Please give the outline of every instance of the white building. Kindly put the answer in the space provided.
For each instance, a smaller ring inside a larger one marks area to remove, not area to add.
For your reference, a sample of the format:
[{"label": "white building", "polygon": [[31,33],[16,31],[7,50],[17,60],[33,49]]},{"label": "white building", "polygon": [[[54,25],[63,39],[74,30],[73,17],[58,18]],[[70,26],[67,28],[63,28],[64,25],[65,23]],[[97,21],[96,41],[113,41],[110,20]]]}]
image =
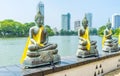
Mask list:
[{"label": "white building", "polygon": [[120,27],[120,14],[116,14],[118,13],[112,15],[112,28],[115,28],[113,29]]}]

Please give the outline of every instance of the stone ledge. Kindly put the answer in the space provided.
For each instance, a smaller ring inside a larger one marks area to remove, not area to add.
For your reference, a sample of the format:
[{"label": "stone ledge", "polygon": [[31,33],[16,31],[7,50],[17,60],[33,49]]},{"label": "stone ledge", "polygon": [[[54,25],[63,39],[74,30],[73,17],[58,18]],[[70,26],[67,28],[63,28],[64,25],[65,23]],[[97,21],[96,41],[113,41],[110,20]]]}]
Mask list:
[{"label": "stone ledge", "polygon": [[84,58],[79,58],[71,56],[70,58],[70,56],[64,57],[61,58],[61,63],[60,61],[57,65],[56,63],[55,66],[51,66],[51,65],[44,66],[33,68],[24,69],[22,65],[15,65],[0,67],[0,76],[42,76],[50,74],[61,71],[73,68],[84,65],[94,62],[95,62],[106,59],[114,57],[120,55],[120,52],[118,52],[109,54],[108,53],[101,55],[98,57]]}]

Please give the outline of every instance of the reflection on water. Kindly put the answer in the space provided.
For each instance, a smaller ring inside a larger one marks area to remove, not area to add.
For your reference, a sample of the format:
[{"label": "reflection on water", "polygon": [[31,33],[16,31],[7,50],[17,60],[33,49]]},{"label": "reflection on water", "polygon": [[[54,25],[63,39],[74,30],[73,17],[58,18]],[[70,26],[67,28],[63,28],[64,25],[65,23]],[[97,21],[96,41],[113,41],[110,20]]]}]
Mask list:
[{"label": "reflection on water", "polygon": [[[0,66],[7,65],[19,64],[20,59],[23,52],[23,51],[27,38],[0,38]],[[57,43],[58,45],[59,54],[62,56],[71,56],[75,55],[77,49],[78,43],[78,37],[76,36],[51,36],[53,37],[49,37],[49,42],[52,43]],[[95,36],[91,36],[91,40],[95,40],[97,41],[97,45],[98,47],[99,53],[102,53],[101,48],[101,39],[102,41],[101,37]]]}]

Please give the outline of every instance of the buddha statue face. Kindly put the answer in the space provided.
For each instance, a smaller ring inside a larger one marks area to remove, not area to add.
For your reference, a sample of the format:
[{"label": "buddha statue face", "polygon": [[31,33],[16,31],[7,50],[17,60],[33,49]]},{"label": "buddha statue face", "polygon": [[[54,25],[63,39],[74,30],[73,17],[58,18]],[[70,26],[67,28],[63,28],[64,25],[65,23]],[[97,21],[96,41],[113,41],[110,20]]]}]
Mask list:
[{"label": "buddha statue face", "polygon": [[109,29],[111,29],[111,25],[110,25],[106,27]]},{"label": "buddha statue face", "polygon": [[38,26],[42,26],[43,24],[43,20],[39,17],[36,21],[36,23]]},{"label": "buddha statue face", "polygon": [[35,17],[35,21],[37,25],[38,27],[39,25],[39,27],[43,25],[44,21],[44,18],[40,13],[39,11]]}]

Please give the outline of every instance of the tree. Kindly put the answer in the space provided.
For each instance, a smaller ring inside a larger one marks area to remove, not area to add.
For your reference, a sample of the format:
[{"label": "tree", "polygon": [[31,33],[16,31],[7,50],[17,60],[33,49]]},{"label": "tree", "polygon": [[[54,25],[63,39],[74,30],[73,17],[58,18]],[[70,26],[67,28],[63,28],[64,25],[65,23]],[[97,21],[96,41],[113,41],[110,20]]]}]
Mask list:
[{"label": "tree", "polygon": [[60,35],[77,35],[77,32],[75,31],[66,31],[62,29],[60,31]]},{"label": "tree", "polygon": [[54,33],[50,26],[48,25],[46,25],[45,28],[49,36],[53,36],[54,34]]},{"label": "tree", "polygon": [[23,24],[19,22],[9,19],[5,19],[7,20],[0,21],[0,36],[9,37],[17,37],[28,36],[28,34],[30,27],[34,26],[36,24],[33,22]]},{"label": "tree", "polygon": [[1,26],[0,29],[1,27],[1,31],[2,35],[7,36],[15,36],[17,33],[18,29],[16,29],[20,26],[22,26],[22,24],[16,21],[14,21],[10,19],[6,19],[6,20],[0,22]]},{"label": "tree", "polygon": [[[11,19],[5,19],[7,20],[0,21],[0,36],[3,37],[24,37],[29,35],[29,29],[34,26],[35,26],[35,23],[33,22],[23,24],[19,22],[15,21]],[[54,33],[50,26],[46,25],[45,28],[47,31],[49,36],[53,36],[54,34]]]},{"label": "tree", "polygon": [[25,26],[23,27],[24,31],[24,36],[28,36],[29,34],[29,29],[34,26],[35,26],[35,23],[33,22],[29,22],[31,23],[26,23],[22,26]]},{"label": "tree", "polygon": [[105,28],[106,30],[106,26],[105,25],[101,26],[98,30],[98,35],[102,36],[104,33]]},{"label": "tree", "polygon": [[120,32],[120,28],[116,28],[114,31],[114,35],[118,36]]},{"label": "tree", "polygon": [[97,35],[97,29],[95,28],[90,28],[89,32],[91,36],[92,35]]}]

